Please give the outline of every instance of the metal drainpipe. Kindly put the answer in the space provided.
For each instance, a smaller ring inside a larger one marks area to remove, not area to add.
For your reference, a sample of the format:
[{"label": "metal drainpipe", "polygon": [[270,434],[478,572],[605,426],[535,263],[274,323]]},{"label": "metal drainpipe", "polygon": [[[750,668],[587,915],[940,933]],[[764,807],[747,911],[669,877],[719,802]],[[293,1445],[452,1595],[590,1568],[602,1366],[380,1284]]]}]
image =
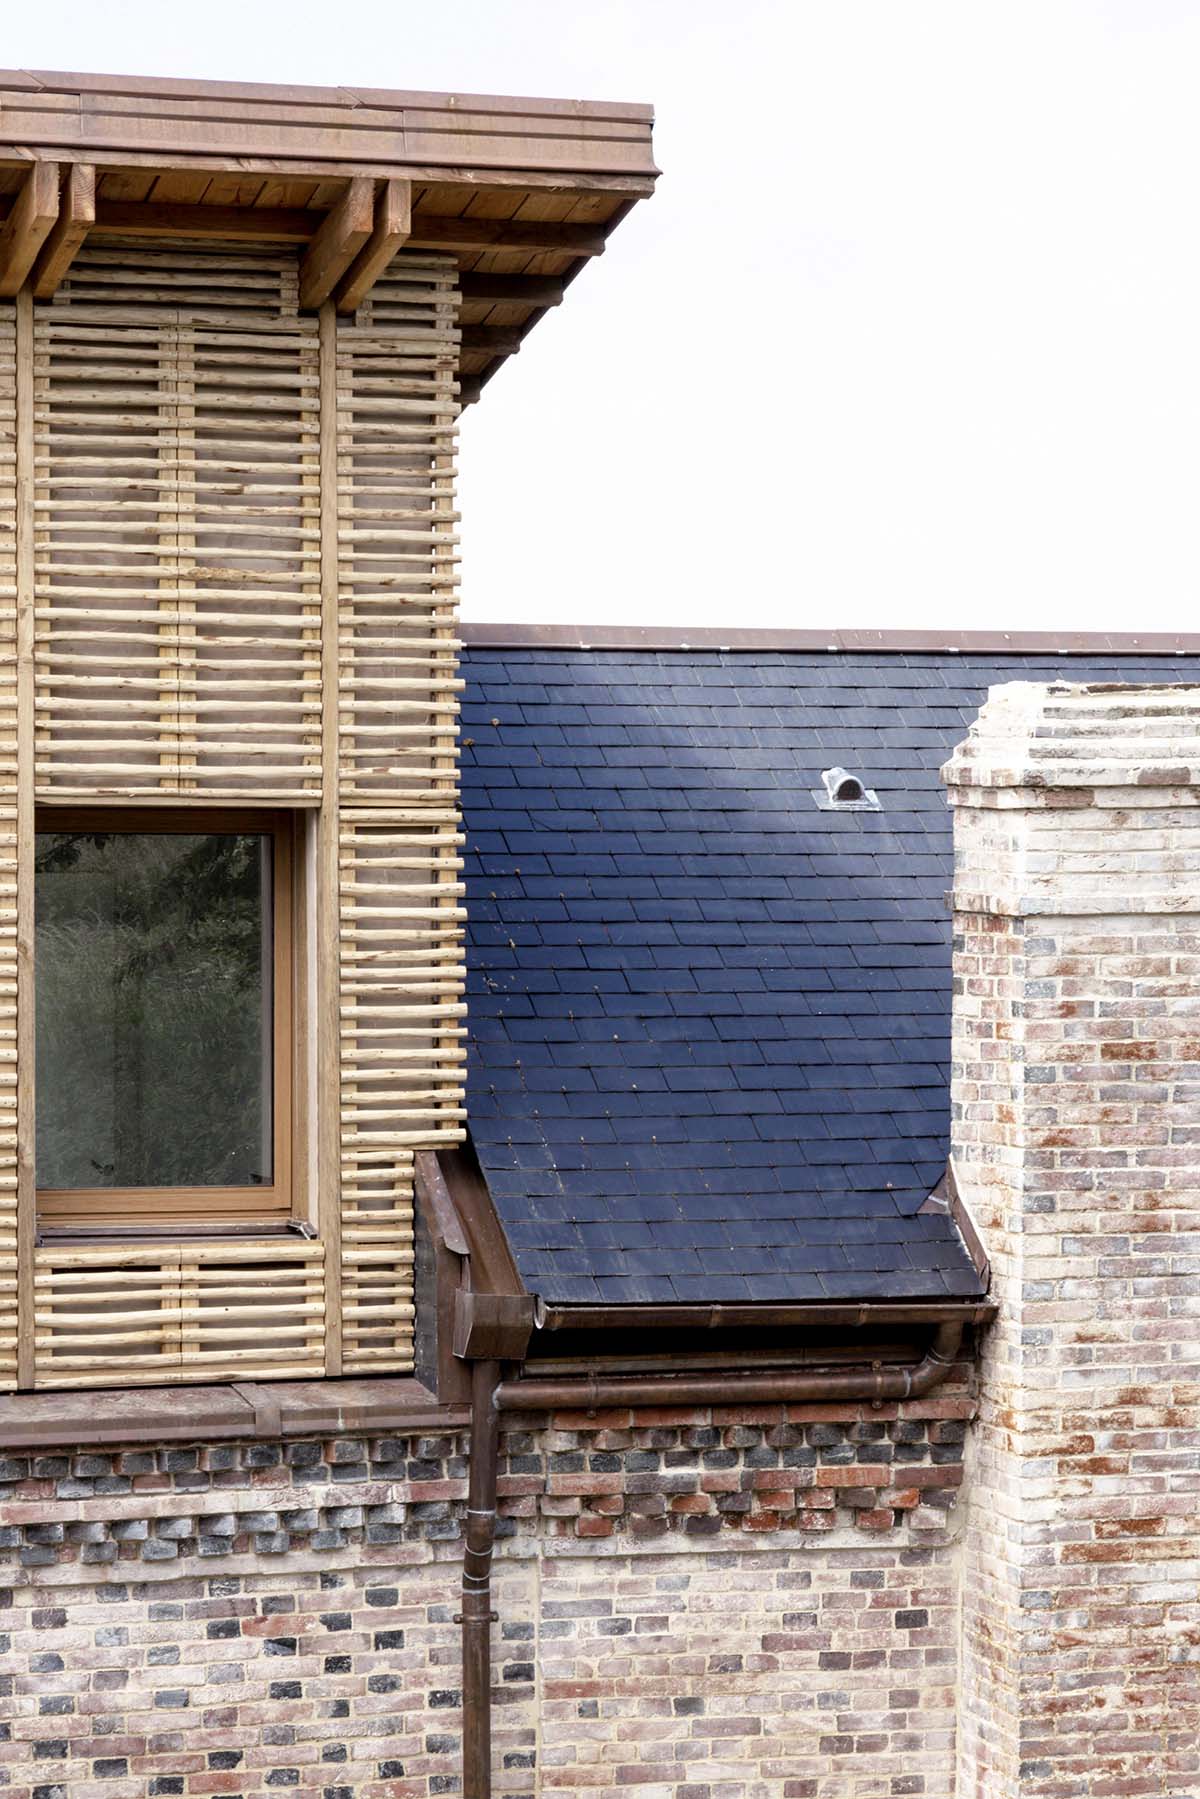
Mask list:
[{"label": "metal drainpipe", "polygon": [[491,1714],[490,1626],[497,1616],[492,1610],[491,1569],[496,1519],[500,1411],[524,1411],[630,1409],[642,1405],[735,1405],[739,1403],[807,1403],[902,1400],[927,1394],[945,1379],[961,1348],[964,1325],[960,1320],[940,1323],[930,1347],[920,1362],[908,1369],[876,1365],[869,1371],[821,1374],[778,1371],[763,1374],[560,1379],[499,1381],[500,1362],[486,1359],[472,1363],[472,1409],[468,1509],[462,1585],[463,1737],[463,1799],[491,1799]]},{"label": "metal drainpipe", "polygon": [[485,1360],[473,1362],[468,1504],[462,1577],[462,1607],[461,1611],[463,1686],[463,1799],[491,1799],[491,1625],[496,1616],[492,1608],[491,1572],[496,1522],[499,1415],[496,1399],[500,1374],[499,1361]]}]

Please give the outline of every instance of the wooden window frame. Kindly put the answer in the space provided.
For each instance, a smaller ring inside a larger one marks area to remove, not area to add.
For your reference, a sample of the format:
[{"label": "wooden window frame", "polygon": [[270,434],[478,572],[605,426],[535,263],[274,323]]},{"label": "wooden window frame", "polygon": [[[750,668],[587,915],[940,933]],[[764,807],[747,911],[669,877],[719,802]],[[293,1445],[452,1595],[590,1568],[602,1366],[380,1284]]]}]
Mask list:
[{"label": "wooden window frame", "polygon": [[[295,1171],[298,1163],[294,1134],[298,1056],[295,1042],[296,950],[296,871],[302,860],[296,854],[297,819],[295,813],[252,806],[154,806],[86,807],[38,806],[34,833],[77,830],[150,835],[254,834],[272,837],[272,947],[273,1178],[270,1186],[36,1189],[38,1237],[70,1236],[219,1234],[224,1226],[243,1236],[248,1228],[283,1229],[300,1213]],[[36,991],[36,957],[32,980]]]}]

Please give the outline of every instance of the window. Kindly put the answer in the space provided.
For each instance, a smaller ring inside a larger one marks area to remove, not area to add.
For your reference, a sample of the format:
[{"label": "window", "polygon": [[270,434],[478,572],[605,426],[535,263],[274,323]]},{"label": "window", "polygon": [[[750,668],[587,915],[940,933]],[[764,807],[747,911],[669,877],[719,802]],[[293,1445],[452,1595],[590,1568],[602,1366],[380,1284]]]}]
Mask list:
[{"label": "window", "polygon": [[82,1229],[119,1224],[282,1220],[291,1212],[292,822],[284,815],[249,812],[70,812],[57,810],[39,815],[35,849],[36,1151],[39,1227]]}]

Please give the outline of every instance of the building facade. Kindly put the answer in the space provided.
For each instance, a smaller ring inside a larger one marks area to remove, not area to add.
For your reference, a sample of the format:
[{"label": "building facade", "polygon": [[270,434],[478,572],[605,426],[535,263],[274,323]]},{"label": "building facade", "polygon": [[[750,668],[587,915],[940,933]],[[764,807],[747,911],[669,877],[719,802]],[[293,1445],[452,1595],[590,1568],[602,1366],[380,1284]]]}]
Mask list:
[{"label": "building facade", "polygon": [[646,1799],[1196,1799],[1195,1297],[1196,643],[858,640],[458,631],[455,614],[455,421],[655,179],[645,107],[21,74],[0,77],[0,1106],[0,1782],[18,1799],[293,1793],[323,1799],[645,1794]]}]

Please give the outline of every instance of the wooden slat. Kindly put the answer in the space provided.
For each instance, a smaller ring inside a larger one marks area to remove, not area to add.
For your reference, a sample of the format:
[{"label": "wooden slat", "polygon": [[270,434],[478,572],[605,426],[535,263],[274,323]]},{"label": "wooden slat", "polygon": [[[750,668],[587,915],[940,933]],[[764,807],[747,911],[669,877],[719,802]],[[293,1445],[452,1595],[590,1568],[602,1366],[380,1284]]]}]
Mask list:
[{"label": "wooden slat", "polygon": [[303,309],[316,308],[332,295],[339,282],[369,239],[373,228],[374,185],[367,177],[356,177],[348,183],[344,194],[319,227],[300,264],[299,301]]},{"label": "wooden slat", "polygon": [[374,227],[370,238],[336,288],[335,302],[338,312],[353,312],[361,304],[408,238],[411,229],[412,197],[411,182],[390,180],[383,183],[376,204]]},{"label": "wooden slat", "polygon": [[74,261],[95,219],[95,167],[88,164],[75,164],[70,167],[64,184],[59,215],[42,248],[33,270],[32,285],[35,298],[44,299],[52,297]]},{"label": "wooden slat", "polygon": [[34,162],[0,233],[0,297],[8,298],[16,295],[24,283],[57,218],[59,209],[59,165],[54,162]]}]

